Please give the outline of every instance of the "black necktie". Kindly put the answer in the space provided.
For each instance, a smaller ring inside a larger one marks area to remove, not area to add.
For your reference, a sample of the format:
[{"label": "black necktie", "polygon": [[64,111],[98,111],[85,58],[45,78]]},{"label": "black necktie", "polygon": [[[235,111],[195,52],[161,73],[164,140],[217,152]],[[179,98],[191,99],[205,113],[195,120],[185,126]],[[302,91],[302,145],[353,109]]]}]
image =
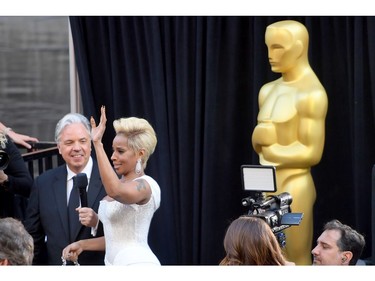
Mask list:
[{"label": "black necktie", "polygon": [[73,186],[70,195],[68,205],[68,218],[69,222],[70,238],[71,242],[75,242],[75,237],[76,231],[79,226],[79,220],[78,213],[75,209],[80,206],[79,197],[79,193],[78,189],[75,185],[74,182],[75,182],[73,177]]}]

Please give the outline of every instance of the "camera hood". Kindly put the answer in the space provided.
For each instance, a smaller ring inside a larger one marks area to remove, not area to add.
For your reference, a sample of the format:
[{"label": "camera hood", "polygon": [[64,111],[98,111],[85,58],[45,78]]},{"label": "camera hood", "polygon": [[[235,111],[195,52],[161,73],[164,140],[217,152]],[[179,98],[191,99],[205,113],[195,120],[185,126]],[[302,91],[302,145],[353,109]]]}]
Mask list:
[{"label": "camera hood", "polygon": [[8,155],[5,151],[1,150],[0,151],[0,170],[2,170],[6,169],[10,161],[10,159]]}]

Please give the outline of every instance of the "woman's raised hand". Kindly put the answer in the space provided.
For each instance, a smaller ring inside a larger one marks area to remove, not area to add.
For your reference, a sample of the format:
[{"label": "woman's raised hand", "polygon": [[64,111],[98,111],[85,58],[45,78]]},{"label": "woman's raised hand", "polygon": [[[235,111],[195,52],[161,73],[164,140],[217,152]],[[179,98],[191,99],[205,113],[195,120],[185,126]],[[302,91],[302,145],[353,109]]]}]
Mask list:
[{"label": "woman's raised hand", "polygon": [[92,126],[91,133],[92,141],[95,142],[101,141],[102,138],[104,134],[106,128],[106,124],[107,120],[105,110],[105,106],[102,106],[101,108],[101,112],[100,121],[98,125],[96,125],[96,123],[93,117],[90,118],[91,128]]}]

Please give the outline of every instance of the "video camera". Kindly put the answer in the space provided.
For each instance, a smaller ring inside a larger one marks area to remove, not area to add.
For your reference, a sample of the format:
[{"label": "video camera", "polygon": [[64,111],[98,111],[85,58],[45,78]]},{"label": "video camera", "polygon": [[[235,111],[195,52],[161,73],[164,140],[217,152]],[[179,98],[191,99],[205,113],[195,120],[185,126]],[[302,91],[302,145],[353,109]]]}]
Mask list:
[{"label": "video camera", "polygon": [[9,163],[10,159],[8,155],[5,151],[1,150],[0,151],[0,170],[5,170],[7,167]]},{"label": "video camera", "polygon": [[292,197],[288,192],[284,192],[277,195],[266,196],[264,192],[271,193],[276,192],[276,170],[274,166],[252,165],[242,165],[241,167],[243,188],[244,190],[253,192],[253,195],[242,199],[242,205],[249,208],[247,215],[250,216],[262,218],[269,225],[276,236],[281,246],[285,247],[285,236],[283,230],[293,225],[299,225],[303,217],[303,213],[292,213],[291,210]]}]

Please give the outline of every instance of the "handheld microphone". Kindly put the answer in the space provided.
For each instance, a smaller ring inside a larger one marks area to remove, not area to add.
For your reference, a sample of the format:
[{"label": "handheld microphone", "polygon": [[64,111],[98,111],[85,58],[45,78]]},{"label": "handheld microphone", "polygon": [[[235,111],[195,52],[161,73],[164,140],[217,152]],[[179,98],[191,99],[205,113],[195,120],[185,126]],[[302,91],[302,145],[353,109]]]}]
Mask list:
[{"label": "handheld microphone", "polygon": [[86,207],[88,206],[87,199],[87,193],[86,188],[88,184],[88,182],[87,175],[84,173],[78,173],[73,179],[73,187],[74,187],[78,188],[81,202],[81,207]]}]

